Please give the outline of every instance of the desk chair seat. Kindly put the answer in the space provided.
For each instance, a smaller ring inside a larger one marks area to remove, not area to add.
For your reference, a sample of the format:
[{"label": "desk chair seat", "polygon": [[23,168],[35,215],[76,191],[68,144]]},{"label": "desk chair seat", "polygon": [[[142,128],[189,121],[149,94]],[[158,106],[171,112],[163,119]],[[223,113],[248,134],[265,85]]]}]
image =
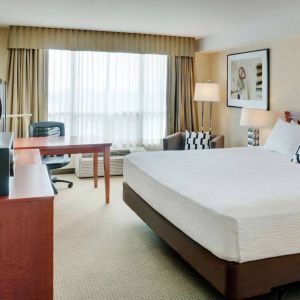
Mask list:
[{"label": "desk chair seat", "polygon": [[42,162],[47,165],[47,168],[51,170],[61,168],[69,164],[71,160],[69,156],[68,155],[64,155],[62,156],[42,156]]},{"label": "desk chair seat", "polygon": [[[29,126],[29,137],[37,137],[58,136],[65,136],[65,131],[64,124],[60,122],[54,122],[46,121],[48,122],[43,122],[31,123]],[[55,194],[57,194],[57,190],[53,183],[62,182],[67,183],[69,188],[73,187],[73,182],[56,178],[57,177],[51,177],[51,171],[57,169],[64,167],[70,163],[70,155],[57,155],[55,156],[50,155],[42,156],[42,161],[47,167],[53,190]]]}]

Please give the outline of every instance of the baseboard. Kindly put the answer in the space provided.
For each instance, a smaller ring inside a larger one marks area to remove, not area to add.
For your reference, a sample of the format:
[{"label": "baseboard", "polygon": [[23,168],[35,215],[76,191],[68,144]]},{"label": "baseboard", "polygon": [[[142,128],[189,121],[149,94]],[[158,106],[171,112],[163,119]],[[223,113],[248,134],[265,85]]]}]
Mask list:
[{"label": "baseboard", "polygon": [[54,175],[70,174],[74,174],[75,172],[75,168],[64,168],[60,169],[52,170],[51,174]]}]

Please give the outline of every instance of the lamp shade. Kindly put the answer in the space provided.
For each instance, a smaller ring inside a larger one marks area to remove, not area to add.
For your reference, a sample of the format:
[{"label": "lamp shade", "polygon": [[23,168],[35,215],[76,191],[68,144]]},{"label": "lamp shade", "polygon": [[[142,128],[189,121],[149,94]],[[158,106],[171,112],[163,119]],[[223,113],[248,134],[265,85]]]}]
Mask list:
[{"label": "lamp shade", "polygon": [[217,83],[196,83],[194,97],[194,101],[201,101],[216,102],[220,101],[220,97],[219,86]]},{"label": "lamp shade", "polygon": [[259,128],[270,126],[276,121],[276,115],[272,112],[263,110],[255,109],[243,108],[241,113],[240,124],[242,126],[254,127]]}]

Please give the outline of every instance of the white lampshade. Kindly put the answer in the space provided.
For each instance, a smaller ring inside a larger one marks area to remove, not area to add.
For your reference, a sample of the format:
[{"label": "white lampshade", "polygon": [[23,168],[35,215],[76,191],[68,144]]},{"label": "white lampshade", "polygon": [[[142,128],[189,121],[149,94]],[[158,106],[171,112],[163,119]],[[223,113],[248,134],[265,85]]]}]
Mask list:
[{"label": "white lampshade", "polygon": [[240,124],[242,126],[254,127],[259,128],[270,126],[276,121],[276,116],[273,112],[262,110],[257,109],[243,108],[241,113]]},{"label": "white lampshade", "polygon": [[220,101],[220,97],[219,86],[217,83],[196,83],[194,97],[194,101],[201,101],[216,102]]}]

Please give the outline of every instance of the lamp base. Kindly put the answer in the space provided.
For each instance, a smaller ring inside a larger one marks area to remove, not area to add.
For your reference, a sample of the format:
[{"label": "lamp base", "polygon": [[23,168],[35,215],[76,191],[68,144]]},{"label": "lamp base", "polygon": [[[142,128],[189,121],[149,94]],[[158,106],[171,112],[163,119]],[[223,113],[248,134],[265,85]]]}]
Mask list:
[{"label": "lamp base", "polygon": [[248,127],[248,147],[257,146],[259,146],[259,129],[254,127]]}]

